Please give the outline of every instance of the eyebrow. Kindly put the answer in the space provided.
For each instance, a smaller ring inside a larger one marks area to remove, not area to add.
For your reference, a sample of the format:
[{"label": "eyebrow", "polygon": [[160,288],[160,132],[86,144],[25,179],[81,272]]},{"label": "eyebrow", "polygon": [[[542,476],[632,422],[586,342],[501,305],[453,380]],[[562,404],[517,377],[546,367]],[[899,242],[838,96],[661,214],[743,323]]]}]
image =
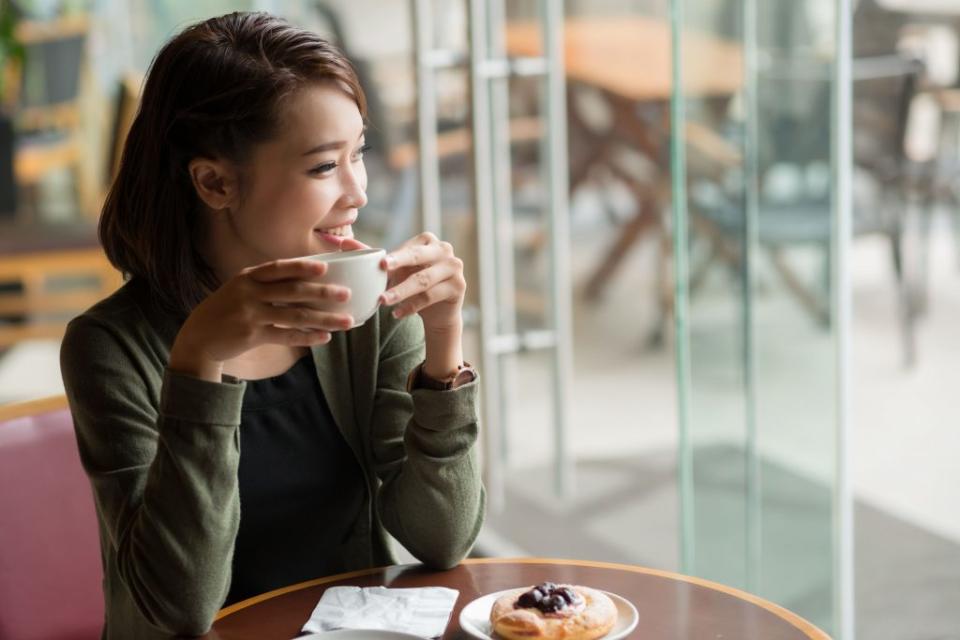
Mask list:
[{"label": "eyebrow", "polygon": [[[342,140],[326,142],[309,149],[301,155],[306,156],[314,154],[343,148],[346,144],[346,142]],[[358,136],[358,140],[363,137],[366,131],[366,127],[364,127],[361,132],[360,136]]]}]

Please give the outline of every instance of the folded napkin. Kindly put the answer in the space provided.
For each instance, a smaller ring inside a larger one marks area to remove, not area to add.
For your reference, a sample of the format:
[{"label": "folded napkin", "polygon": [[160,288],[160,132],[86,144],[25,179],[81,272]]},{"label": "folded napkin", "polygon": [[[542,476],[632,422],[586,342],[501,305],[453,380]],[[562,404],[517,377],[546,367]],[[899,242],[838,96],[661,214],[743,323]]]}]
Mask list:
[{"label": "folded napkin", "polygon": [[361,629],[398,631],[426,638],[439,637],[444,631],[459,593],[455,590],[443,587],[401,588],[369,587],[365,588],[344,586],[327,588],[302,631],[316,633],[338,629]]}]

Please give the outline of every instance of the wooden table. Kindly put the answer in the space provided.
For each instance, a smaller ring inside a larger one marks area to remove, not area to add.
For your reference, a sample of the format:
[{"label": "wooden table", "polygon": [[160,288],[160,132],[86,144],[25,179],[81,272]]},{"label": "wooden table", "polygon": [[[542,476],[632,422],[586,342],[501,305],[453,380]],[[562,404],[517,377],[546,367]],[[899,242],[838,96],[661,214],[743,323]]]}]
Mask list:
[{"label": "wooden table", "polygon": [[[565,75],[569,81],[581,82],[633,101],[666,101],[670,99],[673,85],[672,74],[671,25],[664,19],[641,16],[611,16],[607,17],[571,17],[564,22],[564,61]],[[743,86],[743,50],[740,45],[703,32],[686,31],[682,34],[683,86],[685,96],[731,95]],[[506,47],[511,56],[542,56],[542,38],[539,24],[530,22],[515,22],[508,24],[506,31]]]},{"label": "wooden table", "polygon": [[548,581],[582,584],[619,594],[632,602],[639,612],[639,624],[629,637],[662,640],[686,639],[771,640],[830,640],[827,635],[800,617],[772,603],[732,588],[687,576],[629,565],[579,561],[525,558],[521,559],[468,559],[454,569],[443,572],[430,571],[419,565],[404,565],[353,572],[303,583],[268,593],[230,606],[221,611],[206,638],[224,640],[288,640],[297,636],[326,588],[334,585],[405,587],[442,586],[457,589],[460,593],[443,639],[469,639],[458,623],[459,611],[474,599],[488,593]]},{"label": "wooden table", "polygon": [[[636,242],[647,233],[658,230],[665,235],[663,220],[664,203],[670,199],[669,170],[669,143],[671,131],[669,105],[673,90],[672,29],[668,20],[644,16],[574,17],[564,21],[564,69],[570,92],[568,114],[570,133],[570,192],[588,180],[595,167],[601,167],[618,178],[632,192],[636,205],[635,213],[625,224],[587,281],[584,292],[588,298],[598,298],[615,271]],[[726,100],[742,88],[744,81],[743,46],[701,31],[685,30],[681,35],[683,96]],[[507,25],[506,46],[510,56],[541,56],[542,36],[538,24],[520,22]],[[599,132],[580,115],[575,95],[579,86],[598,91],[610,109],[611,123]],[[624,145],[640,151],[660,170],[654,181],[645,181],[625,170],[617,159]],[[669,270],[663,262],[659,267],[660,277],[658,296],[663,307],[672,305],[672,284],[665,280]],[[687,142],[698,145],[703,138],[703,128],[692,130],[685,122]],[[664,251],[661,260],[665,261],[670,251]]]}]

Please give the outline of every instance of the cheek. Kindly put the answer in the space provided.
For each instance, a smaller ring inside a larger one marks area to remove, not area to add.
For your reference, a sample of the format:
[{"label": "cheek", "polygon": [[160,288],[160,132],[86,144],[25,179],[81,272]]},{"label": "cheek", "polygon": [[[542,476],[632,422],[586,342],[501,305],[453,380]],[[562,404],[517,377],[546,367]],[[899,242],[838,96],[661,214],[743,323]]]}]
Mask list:
[{"label": "cheek", "polygon": [[[304,228],[317,226],[332,211],[336,209],[343,194],[342,185],[335,177],[317,178],[295,170],[281,172],[268,170],[258,175],[253,188],[247,195],[243,208],[246,222],[259,230],[254,233],[274,236],[278,233],[296,235]],[[357,182],[366,190],[367,176],[362,164],[355,169]],[[283,221],[278,229],[276,225]]]},{"label": "cheek", "polygon": [[329,207],[326,203],[332,201],[331,187],[324,183],[329,182],[308,177],[296,176],[291,178],[273,181],[259,190],[249,202],[251,208],[271,215],[264,216],[268,219],[280,216],[289,219],[299,216],[306,218],[314,217]]},{"label": "cheek", "polygon": [[269,211],[278,207],[291,194],[291,179],[283,173],[267,170],[257,172],[250,188],[245,194],[244,207],[256,211]]},{"label": "cheek", "polygon": [[332,209],[339,196],[340,191],[336,180],[330,179],[310,179],[299,186],[297,198],[301,205],[315,216],[325,214]]}]

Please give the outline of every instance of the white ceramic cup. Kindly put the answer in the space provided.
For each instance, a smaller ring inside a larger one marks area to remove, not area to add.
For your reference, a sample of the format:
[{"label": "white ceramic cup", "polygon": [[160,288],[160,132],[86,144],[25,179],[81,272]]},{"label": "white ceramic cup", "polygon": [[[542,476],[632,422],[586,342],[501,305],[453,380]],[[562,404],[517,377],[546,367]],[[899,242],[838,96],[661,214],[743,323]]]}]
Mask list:
[{"label": "white ceramic cup", "polygon": [[351,297],[345,302],[331,302],[323,309],[336,313],[349,313],[354,319],[354,327],[360,326],[376,313],[379,306],[379,296],[385,291],[387,283],[387,272],[378,266],[387,252],[383,249],[373,248],[353,251],[324,253],[308,256],[308,259],[327,263],[327,271],[318,281],[324,283],[348,287],[351,291]]}]

